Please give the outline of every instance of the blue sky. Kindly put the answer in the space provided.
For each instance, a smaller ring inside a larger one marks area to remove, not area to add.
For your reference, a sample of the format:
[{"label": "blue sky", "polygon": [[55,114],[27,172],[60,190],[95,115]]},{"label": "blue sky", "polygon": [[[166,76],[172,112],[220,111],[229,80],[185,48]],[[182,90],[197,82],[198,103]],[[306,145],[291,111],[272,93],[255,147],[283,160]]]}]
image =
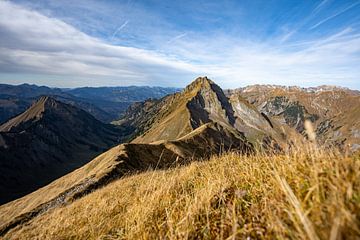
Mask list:
[{"label": "blue sky", "polygon": [[206,75],[225,88],[234,88],[254,84],[297,85],[301,86],[336,85],[360,89],[360,0],[284,0],[192,1],[130,0],[118,1],[64,0],[60,1],[50,0],[29,1],[21,0],[8,1],[2,0],[0,6],[0,82],[12,84],[27,83],[60,87],[141,85],[183,87],[199,75]]}]

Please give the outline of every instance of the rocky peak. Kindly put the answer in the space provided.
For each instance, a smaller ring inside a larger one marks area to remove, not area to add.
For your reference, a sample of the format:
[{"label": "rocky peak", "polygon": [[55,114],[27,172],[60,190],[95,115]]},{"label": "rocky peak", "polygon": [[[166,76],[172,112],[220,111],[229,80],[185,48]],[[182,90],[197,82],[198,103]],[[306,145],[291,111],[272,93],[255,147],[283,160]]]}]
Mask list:
[{"label": "rocky peak", "polygon": [[42,116],[45,109],[46,102],[48,102],[49,98],[45,96],[43,96],[37,101],[32,104],[26,111],[19,115],[14,118],[11,119],[0,126],[0,131],[3,132],[13,131],[23,125],[26,124],[39,120]]},{"label": "rocky peak", "polygon": [[190,84],[184,89],[184,92],[190,92],[195,90],[206,89],[210,89],[212,85],[216,85],[213,81],[207,78],[207,76],[203,76],[205,77],[199,77],[197,78]]},{"label": "rocky peak", "polygon": [[186,88],[184,92],[185,94],[189,92],[191,93],[191,98],[187,105],[188,108],[192,117],[192,127],[194,128],[198,127],[204,123],[211,121],[218,122],[227,125],[233,125],[235,121],[234,114],[228,99],[225,95],[221,88],[212,81],[206,77],[199,77],[188,86]]},{"label": "rocky peak", "polygon": [[193,82],[186,87],[183,92],[186,96],[186,94],[190,94],[192,97],[197,95],[200,94],[204,96],[205,97],[214,94],[216,94],[219,100],[222,101],[226,101],[227,99],[222,89],[216,84],[211,80],[205,76],[206,77],[200,77],[196,78]]},{"label": "rocky peak", "polygon": [[52,107],[59,104],[59,102],[53,98],[49,96],[41,96],[37,101],[35,104],[35,105],[38,104],[42,104],[45,108],[48,107]]},{"label": "rocky peak", "polygon": [[38,100],[31,105],[26,111],[19,115],[11,119],[7,122],[0,126],[0,132],[20,131],[31,125],[35,122],[43,119],[45,115],[50,115],[54,116],[56,115],[55,119],[60,119],[60,116],[69,117],[72,113],[76,112],[80,112],[81,110],[75,108],[67,104],[60,102],[49,96],[41,96]]}]

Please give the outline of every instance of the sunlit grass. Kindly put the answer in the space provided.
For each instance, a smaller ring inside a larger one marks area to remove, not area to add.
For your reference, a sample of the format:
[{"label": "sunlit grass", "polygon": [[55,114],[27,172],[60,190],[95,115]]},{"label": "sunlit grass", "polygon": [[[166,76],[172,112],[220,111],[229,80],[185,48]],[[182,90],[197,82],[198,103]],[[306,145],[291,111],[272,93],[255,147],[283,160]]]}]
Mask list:
[{"label": "sunlit grass", "polygon": [[271,155],[259,153],[248,156],[230,153],[202,162],[195,162],[190,165],[173,169],[152,171],[123,178],[76,201],[70,205],[52,211],[34,219],[28,225],[13,229],[5,237],[29,239],[35,238],[44,239],[211,239],[253,238],[278,239],[288,238],[295,239],[358,239],[360,235],[360,162],[359,157],[344,155],[334,150],[323,150],[311,145],[302,146],[283,154]]}]

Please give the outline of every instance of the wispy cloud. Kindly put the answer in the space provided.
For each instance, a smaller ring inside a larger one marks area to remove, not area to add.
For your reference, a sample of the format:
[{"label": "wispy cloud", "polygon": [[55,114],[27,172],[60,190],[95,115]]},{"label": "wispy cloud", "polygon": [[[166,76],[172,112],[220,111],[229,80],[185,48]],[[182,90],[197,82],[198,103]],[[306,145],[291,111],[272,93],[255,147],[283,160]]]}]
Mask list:
[{"label": "wispy cloud", "polygon": [[113,40],[116,35],[123,29],[126,27],[129,22],[127,19],[122,25],[115,30],[110,39]]},{"label": "wispy cloud", "polygon": [[181,34],[180,34],[172,38],[168,41],[167,40],[167,44],[169,44],[175,42],[175,41],[180,39],[186,36],[187,34],[188,33],[183,33]]},{"label": "wispy cloud", "polygon": [[326,4],[331,0],[324,0],[322,1],[317,5],[313,11],[313,13],[317,13],[318,12],[325,6],[326,6]]},{"label": "wispy cloud", "polygon": [[[202,38],[196,40],[186,41],[180,41],[178,45],[172,47],[171,51],[179,53],[183,58],[194,59],[202,63],[197,65],[198,71],[216,79],[224,87],[230,87],[248,85],[258,83],[311,86],[325,84],[342,85],[359,88],[360,86],[354,85],[360,77],[360,70],[356,68],[356,64],[360,59],[360,35],[355,32],[350,28],[346,28],[336,33],[313,41],[298,42],[299,46],[283,45],[277,48],[277,43],[273,41],[260,43],[248,41],[240,41],[236,39],[230,40],[226,38],[211,36],[206,36],[209,40]],[[206,46],[202,43],[206,41]]]},{"label": "wispy cloud", "polygon": [[351,9],[360,4],[360,1],[358,1],[354,3],[343,9],[328,17],[320,21],[311,27],[310,26],[310,30],[314,29],[325,23],[330,20],[342,14]]},{"label": "wispy cloud", "polygon": [[280,37],[280,43],[284,43],[285,42],[293,36],[297,31],[298,30],[291,30],[293,31],[289,31],[285,34]]}]

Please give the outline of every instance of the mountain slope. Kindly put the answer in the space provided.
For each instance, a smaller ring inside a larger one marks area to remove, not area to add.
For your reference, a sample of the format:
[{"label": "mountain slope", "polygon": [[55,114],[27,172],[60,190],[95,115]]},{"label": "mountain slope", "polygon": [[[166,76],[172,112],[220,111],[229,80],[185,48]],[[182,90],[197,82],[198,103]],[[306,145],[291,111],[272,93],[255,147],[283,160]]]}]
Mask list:
[{"label": "mountain slope", "polygon": [[[360,227],[360,206],[359,202],[360,188],[360,162],[358,157],[347,157],[329,150],[316,149],[312,146],[299,146],[299,149],[293,149],[285,155],[271,155],[257,154],[246,156],[234,153],[211,157],[210,161],[194,162],[188,166],[158,171],[149,171],[120,179],[65,206],[49,210],[28,222],[13,228],[4,235],[4,239],[233,239],[358,239]],[[8,213],[0,206],[0,214],[12,213],[16,208],[8,209]]]},{"label": "mountain slope", "polygon": [[304,131],[304,121],[307,119],[313,122],[319,143],[327,145],[335,145],[347,151],[355,151],[360,149],[360,107],[360,96],[359,92],[343,88],[328,86],[322,86],[315,88],[284,87],[279,86],[256,85],[236,90],[230,94],[232,97],[240,95],[256,106],[260,111],[265,113],[283,124],[291,127],[301,133]]},{"label": "mountain slope", "polygon": [[227,127],[232,128],[234,124],[234,116],[230,105],[223,93],[221,89],[210,80],[205,77],[196,79],[193,83],[188,86],[180,93],[173,95],[171,99],[166,99],[167,104],[162,107],[156,115],[157,116],[156,123],[141,136],[134,140],[134,142],[151,142],[161,140],[171,140],[176,139],[185,135],[202,125],[209,122],[216,122]]},{"label": "mountain slope", "polygon": [[110,147],[119,142],[121,131],[112,126],[104,124],[97,120],[89,114],[84,111],[58,101],[49,97],[41,97],[38,101],[33,104],[29,109],[0,126],[0,168],[1,174],[0,189],[1,195],[0,202],[3,203],[10,200],[24,195],[81,166],[98,154],[106,150]]}]

